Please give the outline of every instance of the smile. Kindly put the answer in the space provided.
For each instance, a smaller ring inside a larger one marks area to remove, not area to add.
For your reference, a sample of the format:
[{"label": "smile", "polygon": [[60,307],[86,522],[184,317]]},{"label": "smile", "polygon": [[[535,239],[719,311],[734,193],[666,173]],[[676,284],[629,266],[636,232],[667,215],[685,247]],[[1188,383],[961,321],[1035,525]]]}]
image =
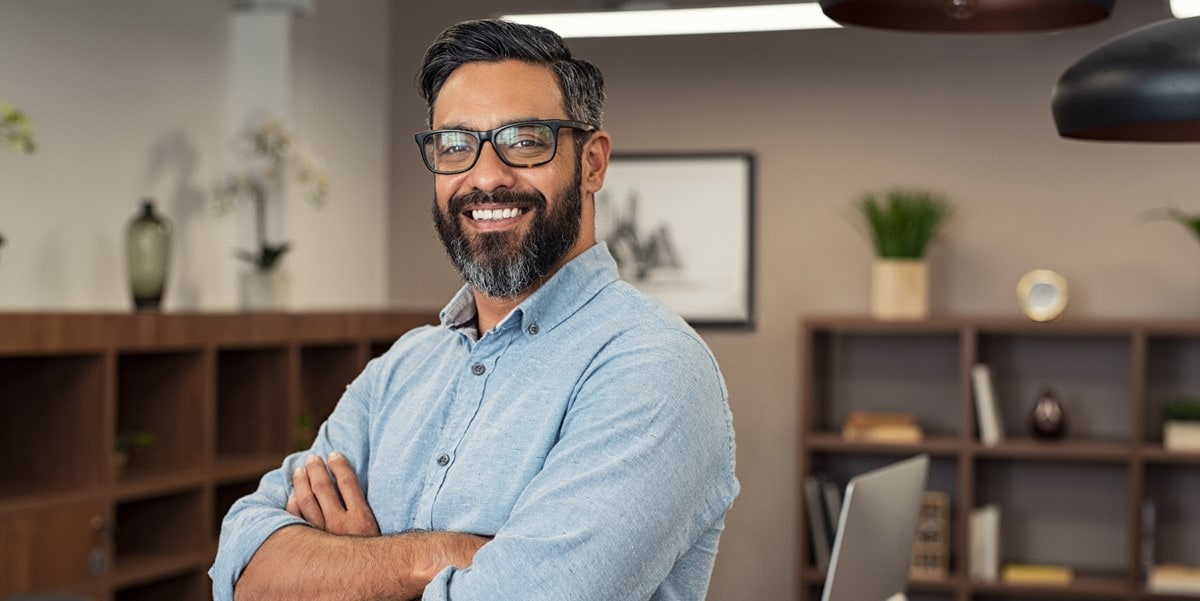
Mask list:
[{"label": "smile", "polygon": [[469,211],[469,215],[473,220],[482,221],[493,221],[513,218],[522,215],[525,209],[520,208],[505,208],[503,209],[477,209]]}]

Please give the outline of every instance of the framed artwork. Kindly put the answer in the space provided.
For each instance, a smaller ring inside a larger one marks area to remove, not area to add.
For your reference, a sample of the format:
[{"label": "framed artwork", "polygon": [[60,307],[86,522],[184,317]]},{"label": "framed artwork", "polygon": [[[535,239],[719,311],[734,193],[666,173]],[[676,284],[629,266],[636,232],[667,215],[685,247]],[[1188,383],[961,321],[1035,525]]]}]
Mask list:
[{"label": "framed artwork", "polygon": [[605,241],[617,262],[623,279],[667,305],[694,326],[730,326],[753,327],[753,157],[748,154],[613,154],[603,188],[596,196],[597,239]]}]

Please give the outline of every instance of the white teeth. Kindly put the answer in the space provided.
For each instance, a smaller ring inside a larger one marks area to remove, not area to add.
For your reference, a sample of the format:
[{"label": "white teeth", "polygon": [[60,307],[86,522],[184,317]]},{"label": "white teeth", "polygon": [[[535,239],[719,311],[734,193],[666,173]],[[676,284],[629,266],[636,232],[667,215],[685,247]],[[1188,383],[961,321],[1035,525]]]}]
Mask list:
[{"label": "white teeth", "polygon": [[511,218],[518,216],[523,213],[521,208],[506,208],[504,209],[478,209],[471,212],[472,219],[479,220],[499,220]]}]

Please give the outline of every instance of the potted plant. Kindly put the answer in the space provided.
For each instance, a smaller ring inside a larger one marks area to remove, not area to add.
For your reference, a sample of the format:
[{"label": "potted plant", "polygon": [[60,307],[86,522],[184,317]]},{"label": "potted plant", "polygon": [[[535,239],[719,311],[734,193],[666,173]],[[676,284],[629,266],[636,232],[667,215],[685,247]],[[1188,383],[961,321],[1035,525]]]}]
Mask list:
[{"label": "potted plant", "polygon": [[241,303],[245,308],[277,308],[286,304],[287,280],[280,268],[282,260],[291,247],[289,242],[272,242],[268,240],[268,202],[274,196],[283,194],[288,182],[298,184],[305,199],[316,207],[324,206],[328,198],[329,184],[327,175],[316,167],[313,159],[298,147],[293,133],[280,118],[266,117],[252,124],[240,133],[237,140],[242,170],[228,176],[216,185],[215,195],[219,215],[229,214],[241,200],[252,204],[256,245],[252,250],[236,249],[234,255],[252,268],[241,276]]},{"label": "potted plant", "polygon": [[126,431],[116,434],[112,459],[112,472],[114,480],[119,480],[123,474],[131,452],[138,449],[148,448],[155,444],[155,438],[153,434],[143,431]]},{"label": "potted plant", "polygon": [[1200,398],[1190,398],[1182,397],[1166,401],[1163,405],[1163,439],[1164,449],[1175,451],[1200,451]]},{"label": "potted plant", "polygon": [[943,196],[921,189],[892,188],[881,194],[867,193],[860,199],[857,206],[867,227],[876,256],[873,268],[872,300],[871,307],[873,316],[882,319],[921,319],[929,314],[928,289],[928,265],[925,256],[930,245],[937,237],[941,227],[951,211],[949,203]]}]

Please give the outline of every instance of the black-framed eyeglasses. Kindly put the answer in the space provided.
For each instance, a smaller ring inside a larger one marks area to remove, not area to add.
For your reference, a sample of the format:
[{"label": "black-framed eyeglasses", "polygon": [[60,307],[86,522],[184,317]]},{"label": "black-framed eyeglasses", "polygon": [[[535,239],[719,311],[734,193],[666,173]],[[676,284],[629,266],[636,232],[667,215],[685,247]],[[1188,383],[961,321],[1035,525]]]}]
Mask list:
[{"label": "black-framed eyeglasses", "polygon": [[424,131],[416,134],[415,138],[425,164],[429,170],[436,174],[448,175],[462,173],[471,169],[477,161],[484,142],[490,141],[501,161],[512,167],[525,168],[543,165],[553,160],[557,151],[559,130],[564,127],[588,132],[595,131],[597,127],[586,123],[568,120],[537,120],[508,124],[489,131],[477,131],[449,129]]}]

